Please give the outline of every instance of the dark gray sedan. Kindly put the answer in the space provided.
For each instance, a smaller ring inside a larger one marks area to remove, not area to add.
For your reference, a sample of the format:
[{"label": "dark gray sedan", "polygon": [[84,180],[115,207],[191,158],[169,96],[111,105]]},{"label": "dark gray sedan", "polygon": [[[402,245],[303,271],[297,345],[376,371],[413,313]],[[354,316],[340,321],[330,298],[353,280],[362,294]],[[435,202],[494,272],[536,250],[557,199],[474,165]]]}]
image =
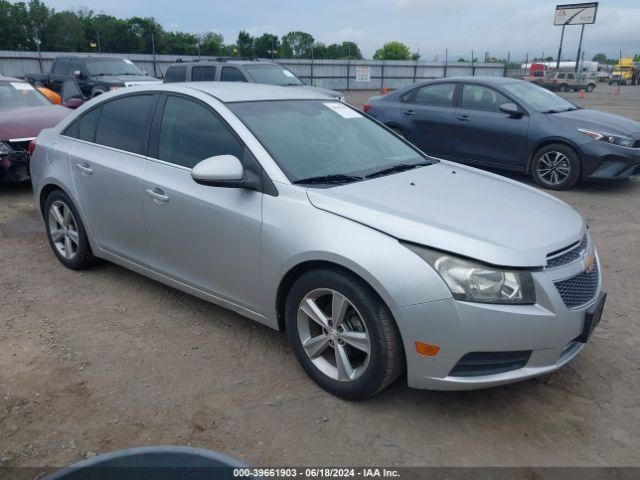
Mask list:
[{"label": "dark gray sedan", "polygon": [[440,79],[413,84],[384,96],[371,98],[363,107],[366,112],[431,155],[478,166],[525,172],[544,188],[558,190],[570,188],[585,178],[626,178],[640,175],[640,123],[627,118],[595,110],[580,108],[551,92],[528,82],[514,79],[485,77],[465,77]]}]

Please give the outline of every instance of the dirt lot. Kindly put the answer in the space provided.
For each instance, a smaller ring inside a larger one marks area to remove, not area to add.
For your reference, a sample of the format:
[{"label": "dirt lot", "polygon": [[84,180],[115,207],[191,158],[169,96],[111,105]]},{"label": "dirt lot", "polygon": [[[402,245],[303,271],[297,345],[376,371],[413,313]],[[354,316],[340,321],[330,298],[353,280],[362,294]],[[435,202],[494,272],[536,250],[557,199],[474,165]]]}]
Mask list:
[{"label": "dirt lot", "polygon": [[[550,376],[502,388],[464,393],[447,393],[409,390],[401,381],[371,401],[347,403],[320,391],[299,368],[283,336],[237,315],[108,263],[80,274],[61,267],[50,250],[28,186],[0,185],[0,466],[64,465],[97,453],[147,444],[185,444],[221,451],[256,465],[603,465],[638,465],[640,446],[640,228],[640,181],[588,184],[558,196],[578,209],[588,222],[600,252],[609,297],[602,322],[588,346],[571,364]],[[580,103],[640,118],[640,87],[624,89],[621,97],[612,97],[610,88],[602,86]],[[372,92],[350,96],[354,103],[363,102]]]}]

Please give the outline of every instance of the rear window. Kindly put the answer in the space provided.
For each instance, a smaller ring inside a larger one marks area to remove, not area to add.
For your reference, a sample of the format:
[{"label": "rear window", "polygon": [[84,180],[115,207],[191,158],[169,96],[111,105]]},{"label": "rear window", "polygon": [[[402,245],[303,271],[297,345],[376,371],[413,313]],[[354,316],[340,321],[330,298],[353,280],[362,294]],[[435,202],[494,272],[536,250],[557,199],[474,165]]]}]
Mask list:
[{"label": "rear window", "polygon": [[234,81],[245,82],[247,81],[244,75],[240,70],[235,67],[231,67],[225,66],[227,67],[223,67],[221,75],[221,81]]},{"label": "rear window", "polygon": [[146,150],[147,138],[143,133],[147,131],[147,124],[153,97],[152,95],[136,95],[116,99],[103,104],[100,119],[96,133],[95,143],[138,154],[144,154]]},{"label": "rear window", "polygon": [[216,66],[197,66],[192,68],[191,80],[195,82],[196,81],[215,81],[216,71]]},{"label": "rear window", "polygon": [[168,68],[165,77],[165,82],[169,83],[176,82],[184,82],[186,79],[186,66],[173,66]]}]

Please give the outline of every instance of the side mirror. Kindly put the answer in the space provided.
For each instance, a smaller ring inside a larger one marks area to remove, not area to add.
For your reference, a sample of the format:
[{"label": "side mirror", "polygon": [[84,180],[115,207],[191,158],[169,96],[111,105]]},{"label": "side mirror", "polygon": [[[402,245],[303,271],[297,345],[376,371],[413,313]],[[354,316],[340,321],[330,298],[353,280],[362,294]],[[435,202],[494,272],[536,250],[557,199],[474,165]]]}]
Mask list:
[{"label": "side mirror", "polygon": [[192,170],[191,175],[195,182],[204,185],[231,188],[243,188],[255,190],[260,190],[260,179],[254,174],[244,169],[242,164],[238,158],[232,155],[220,155],[205,159],[198,163]]},{"label": "side mirror", "polygon": [[521,118],[523,115],[523,113],[517,105],[513,103],[505,103],[499,106],[500,111],[509,115],[510,117],[515,118]]},{"label": "side mirror", "polygon": [[83,100],[79,98],[75,97],[67,100],[63,103],[64,106],[71,109],[76,109],[82,105],[83,104]]}]

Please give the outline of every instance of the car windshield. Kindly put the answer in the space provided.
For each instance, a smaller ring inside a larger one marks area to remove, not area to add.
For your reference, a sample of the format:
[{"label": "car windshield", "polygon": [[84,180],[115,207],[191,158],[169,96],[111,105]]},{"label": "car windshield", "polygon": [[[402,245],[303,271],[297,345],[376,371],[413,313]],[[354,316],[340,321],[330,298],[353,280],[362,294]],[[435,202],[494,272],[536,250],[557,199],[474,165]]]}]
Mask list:
[{"label": "car windshield", "polygon": [[504,85],[503,88],[517,99],[525,103],[538,112],[558,112],[570,110],[575,110],[577,107],[554,93],[548,90],[528,82],[515,82]]},{"label": "car windshield", "polygon": [[144,75],[144,72],[137,68],[134,63],[127,59],[101,59],[95,58],[86,60],[86,66],[90,75],[96,76],[97,75]]},{"label": "car windshield", "polygon": [[228,105],[262,143],[292,182],[314,184],[338,184],[362,180],[366,177],[380,176],[437,162],[425,156],[373,121],[345,104],[333,101],[311,100],[284,100],[234,103]]},{"label": "car windshield", "polygon": [[0,82],[0,111],[8,110],[18,108],[29,107],[50,106],[51,104],[47,99],[28,83],[20,82]]},{"label": "car windshield", "polygon": [[291,72],[279,66],[273,65],[252,65],[250,66],[245,66],[245,69],[256,83],[260,83],[284,86],[293,86],[304,85],[304,83],[300,80]]}]

